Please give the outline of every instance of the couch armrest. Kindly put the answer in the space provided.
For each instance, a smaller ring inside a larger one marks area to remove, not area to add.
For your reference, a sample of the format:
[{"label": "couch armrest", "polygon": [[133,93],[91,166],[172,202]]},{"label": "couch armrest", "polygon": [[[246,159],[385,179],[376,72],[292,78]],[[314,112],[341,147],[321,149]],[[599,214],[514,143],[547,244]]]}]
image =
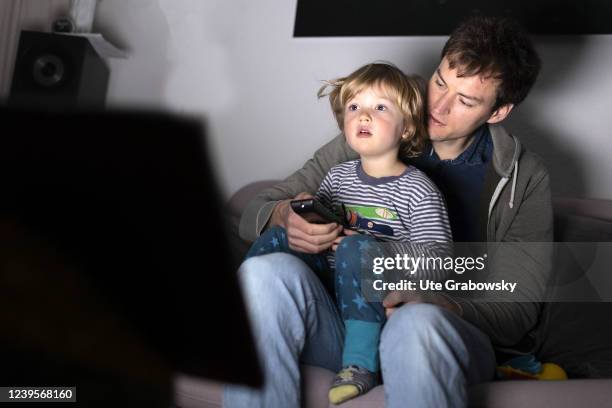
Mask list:
[{"label": "couch armrest", "polygon": [[260,191],[277,183],[277,180],[264,180],[251,183],[244,186],[234,193],[227,202],[227,206],[228,210],[227,215],[230,236],[229,237],[233,254],[239,265],[243,259],[252,243],[242,239],[239,234],[239,227],[241,215],[247,205],[255,196]]},{"label": "couch armrest", "polygon": [[571,197],[553,197],[553,203],[555,214],[559,216],[566,215],[571,215],[595,218],[608,221],[612,221],[612,200],[575,198]]},{"label": "couch armrest", "polygon": [[272,186],[278,182],[278,180],[264,180],[247,184],[234,193],[229,199],[228,204],[230,215],[237,217],[239,222],[242,213],[246,206],[255,196],[259,192],[264,189]]}]

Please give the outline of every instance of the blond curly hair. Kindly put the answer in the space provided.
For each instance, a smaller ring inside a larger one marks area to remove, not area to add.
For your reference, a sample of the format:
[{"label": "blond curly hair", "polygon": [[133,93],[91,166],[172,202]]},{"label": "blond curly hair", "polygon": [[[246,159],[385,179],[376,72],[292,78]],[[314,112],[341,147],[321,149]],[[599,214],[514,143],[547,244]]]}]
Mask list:
[{"label": "blond curly hair", "polygon": [[394,101],[404,117],[404,123],[407,130],[407,136],[401,140],[399,151],[400,159],[418,156],[422,152],[427,140],[427,131],[425,119],[425,84],[423,79],[417,76],[407,75],[390,63],[382,62],[366,64],[348,76],[325,81],[323,86],[319,90],[317,94],[319,98],[329,96],[330,104],[335,118],[339,126],[340,130],[344,131],[344,113],[347,103],[363,90],[370,87],[377,87],[383,91],[390,100]]}]

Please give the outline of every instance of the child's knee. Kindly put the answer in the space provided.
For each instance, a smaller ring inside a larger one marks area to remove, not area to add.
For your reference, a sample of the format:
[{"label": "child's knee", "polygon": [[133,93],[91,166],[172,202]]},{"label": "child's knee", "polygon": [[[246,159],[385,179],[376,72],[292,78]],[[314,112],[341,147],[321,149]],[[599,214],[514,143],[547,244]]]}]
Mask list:
[{"label": "child's knee", "polygon": [[286,233],[285,229],[281,226],[273,226],[266,229],[266,231],[259,237],[264,236],[284,236],[287,234]]},{"label": "child's knee", "polygon": [[378,248],[376,240],[373,237],[364,235],[352,235],[344,238],[341,242],[336,251],[335,257],[337,273],[358,277],[362,276],[363,270],[372,270],[367,266],[372,264],[371,259],[374,257]]},{"label": "child's knee", "polygon": [[247,259],[251,257],[266,254],[280,252],[288,252],[288,242],[286,232],[284,228],[279,226],[275,226],[269,228],[258,237],[251,247],[246,257]]},{"label": "child's knee", "polygon": [[356,254],[365,255],[370,254],[376,244],[376,239],[368,235],[359,235],[353,235],[345,237],[342,240],[336,251],[336,255],[341,257],[346,255],[350,256],[354,256]]},{"label": "child's knee", "polygon": [[257,240],[262,240],[267,243],[271,243],[275,247],[277,247],[277,243],[282,247],[286,247],[287,240],[287,236],[286,231],[283,227],[279,226],[274,226],[269,228],[262,234],[260,236]]}]

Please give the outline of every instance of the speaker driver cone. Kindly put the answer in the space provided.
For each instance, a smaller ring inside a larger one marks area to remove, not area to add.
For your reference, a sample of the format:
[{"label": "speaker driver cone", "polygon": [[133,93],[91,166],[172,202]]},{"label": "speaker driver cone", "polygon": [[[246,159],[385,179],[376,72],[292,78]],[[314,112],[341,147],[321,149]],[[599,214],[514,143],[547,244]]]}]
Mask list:
[{"label": "speaker driver cone", "polygon": [[34,61],[32,71],[35,82],[46,87],[51,87],[60,83],[64,77],[65,67],[61,59],[55,55],[47,54],[39,57]]}]

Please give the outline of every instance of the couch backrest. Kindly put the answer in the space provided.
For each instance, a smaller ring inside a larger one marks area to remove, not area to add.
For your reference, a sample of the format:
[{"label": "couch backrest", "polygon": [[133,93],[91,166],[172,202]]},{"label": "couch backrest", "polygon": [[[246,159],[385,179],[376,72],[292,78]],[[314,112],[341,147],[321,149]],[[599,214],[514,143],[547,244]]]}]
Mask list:
[{"label": "couch backrest", "polygon": [[[612,326],[607,323],[612,312],[612,302],[596,301],[599,297],[597,289],[584,275],[585,271],[590,268],[589,277],[593,274],[592,263],[596,254],[596,246],[586,243],[605,242],[612,242],[612,201],[566,198],[558,198],[554,200],[555,216],[555,241],[585,243],[572,246],[571,251],[565,250],[562,246],[556,251],[553,270],[556,289],[571,284],[571,294],[577,298],[589,299],[589,302],[552,302],[544,303],[536,335],[537,353],[541,361],[558,363],[574,378],[597,378],[612,377]],[[604,267],[596,273],[608,273],[608,268]]]}]

